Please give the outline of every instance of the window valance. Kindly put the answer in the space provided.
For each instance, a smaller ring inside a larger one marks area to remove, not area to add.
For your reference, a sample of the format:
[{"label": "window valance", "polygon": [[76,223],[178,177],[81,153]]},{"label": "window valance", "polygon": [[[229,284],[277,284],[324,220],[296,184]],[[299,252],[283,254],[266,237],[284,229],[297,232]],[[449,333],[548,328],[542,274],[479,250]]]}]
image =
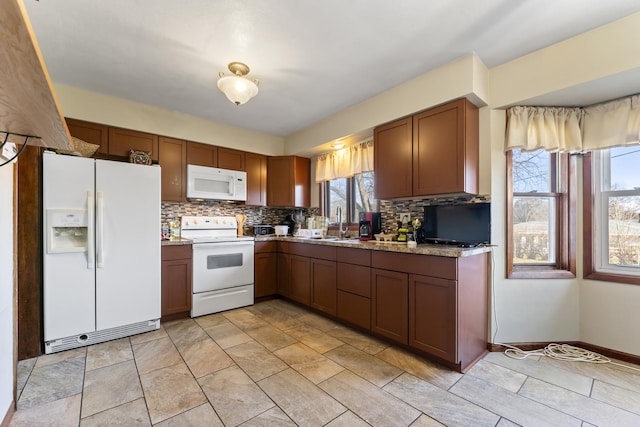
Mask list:
[{"label": "window valance", "polygon": [[373,139],[367,139],[351,146],[332,152],[318,156],[316,162],[316,173],[315,182],[319,182],[342,178],[348,178],[360,173],[374,171],[373,156]]},{"label": "window valance", "polygon": [[544,149],[548,151],[569,152],[580,152],[640,143],[640,95],[634,95],[604,103],[582,108],[542,107],[516,106],[507,109],[507,122],[505,150],[520,148],[526,150]]}]

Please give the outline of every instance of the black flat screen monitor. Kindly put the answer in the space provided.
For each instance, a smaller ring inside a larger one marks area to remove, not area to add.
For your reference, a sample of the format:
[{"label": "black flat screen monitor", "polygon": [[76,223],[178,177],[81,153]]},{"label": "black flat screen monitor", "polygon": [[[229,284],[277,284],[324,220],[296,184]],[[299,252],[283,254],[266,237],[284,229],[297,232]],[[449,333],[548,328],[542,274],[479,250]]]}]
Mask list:
[{"label": "black flat screen monitor", "polygon": [[438,205],[426,206],[423,226],[426,243],[448,244],[473,247],[485,243],[490,243],[490,203],[486,202],[472,203],[448,205]]}]

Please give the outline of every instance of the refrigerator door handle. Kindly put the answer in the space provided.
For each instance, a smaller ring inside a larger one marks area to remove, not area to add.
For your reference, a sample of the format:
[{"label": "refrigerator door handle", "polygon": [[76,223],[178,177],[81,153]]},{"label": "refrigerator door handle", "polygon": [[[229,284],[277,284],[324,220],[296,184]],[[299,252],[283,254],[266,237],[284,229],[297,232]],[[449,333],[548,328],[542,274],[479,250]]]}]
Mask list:
[{"label": "refrigerator door handle", "polygon": [[88,217],[87,242],[87,269],[95,269],[95,230],[94,226],[95,222],[95,206],[94,195],[92,191],[87,191],[87,213]]},{"label": "refrigerator door handle", "polygon": [[104,216],[103,205],[104,205],[102,192],[96,192],[96,260],[97,268],[103,268],[104,260],[103,246]]}]

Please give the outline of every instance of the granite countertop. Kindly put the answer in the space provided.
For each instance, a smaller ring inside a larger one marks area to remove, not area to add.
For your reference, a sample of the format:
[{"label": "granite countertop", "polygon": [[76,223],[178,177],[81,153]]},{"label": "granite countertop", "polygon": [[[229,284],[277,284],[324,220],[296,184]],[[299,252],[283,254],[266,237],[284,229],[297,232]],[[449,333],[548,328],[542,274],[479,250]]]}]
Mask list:
[{"label": "granite countertop", "polygon": [[161,240],[161,246],[186,245],[191,245],[193,240],[181,238],[180,240]]},{"label": "granite countertop", "polygon": [[357,239],[347,239],[341,240],[301,238],[288,236],[286,237],[278,237],[274,235],[263,235],[254,237],[256,242],[265,241],[282,241],[313,244],[374,250],[392,252],[450,257],[455,257],[455,258],[471,256],[491,251],[491,247],[486,247],[464,248],[460,247],[443,245],[423,244],[419,245],[415,248],[411,248],[407,247],[406,243],[396,242],[361,241]]}]

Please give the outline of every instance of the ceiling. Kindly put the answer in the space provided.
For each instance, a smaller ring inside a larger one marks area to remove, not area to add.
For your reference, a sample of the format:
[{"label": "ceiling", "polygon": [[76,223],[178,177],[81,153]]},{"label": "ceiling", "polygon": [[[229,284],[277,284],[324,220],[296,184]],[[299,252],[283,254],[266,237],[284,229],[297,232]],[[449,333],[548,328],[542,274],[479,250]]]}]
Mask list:
[{"label": "ceiling", "polygon": [[[351,106],[473,51],[490,68],[639,11],[639,0],[434,0],[325,0],[321,1],[303,0],[24,0],[26,7],[51,78],[54,82],[134,101],[272,135],[285,137]],[[260,93],[246,104],[236,108],[216,87],[217,75],[232,61],[246,62],[251,69],[249,77],[260,80]]]}]

